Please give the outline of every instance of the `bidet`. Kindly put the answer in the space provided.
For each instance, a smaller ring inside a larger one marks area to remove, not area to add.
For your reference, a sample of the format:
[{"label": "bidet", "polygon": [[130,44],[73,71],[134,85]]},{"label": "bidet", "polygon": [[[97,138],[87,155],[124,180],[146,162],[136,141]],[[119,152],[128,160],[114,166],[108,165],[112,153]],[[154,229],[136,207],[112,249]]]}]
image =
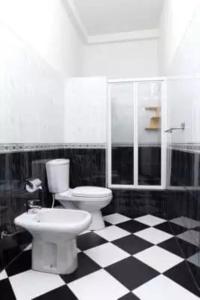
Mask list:
[{"label": "bidet", "polygon": [[37,271],[54,273],[59,274],[69,274],[75,271],[78,266],[76,239],[77,235],[86,230],[89,226],[91,222],[91,216],[87,211],[67,209],[69,210],[41,208],[41,209],[31,214],[26,212],[19,216],[15,220],[15,224],[24,228],[30,232],[33,236],[32,253],[32,269]]}]

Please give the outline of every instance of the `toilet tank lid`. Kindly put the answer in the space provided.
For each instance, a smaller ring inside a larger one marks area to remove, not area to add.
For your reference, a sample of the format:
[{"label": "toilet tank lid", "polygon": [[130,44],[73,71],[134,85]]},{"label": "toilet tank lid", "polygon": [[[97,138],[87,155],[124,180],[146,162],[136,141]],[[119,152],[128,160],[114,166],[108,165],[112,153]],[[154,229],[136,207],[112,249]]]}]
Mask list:
[{"label": "toilet tank lid", "polygon": [[63,165],[71,163],[70,162],[70,160],[68,159],[52,159],[54,160],[50,160],[45,164],[48,165]]},{"label": "toilet tank lid", "polygon": [[86,197],[91,198],[89,197],[100,198],[112,196],[112,191],[110,189],[101,187],[89,186],[79,186],[81,187],[77,187],[73,189],[72,190],[72,195],[78,197]]}]

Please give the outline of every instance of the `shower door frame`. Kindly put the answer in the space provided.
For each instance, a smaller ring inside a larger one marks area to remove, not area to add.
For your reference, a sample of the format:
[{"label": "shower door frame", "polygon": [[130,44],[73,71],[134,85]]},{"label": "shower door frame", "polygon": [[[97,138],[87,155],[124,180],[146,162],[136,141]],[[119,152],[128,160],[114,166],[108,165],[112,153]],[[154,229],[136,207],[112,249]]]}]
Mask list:
[{"label": "shower door frame", "polygon": [[[108,187],[114,189],[129,189],[158,190],[162,190],[166,188],[166,184],[167,176],[166,172],[167,170],[167,136],[165,130],[167,127],[167,83],[165,77],[150,77],[148,78],[139,78],[117,79],[111,79],[107,81],[107,134],[106,169],[106,179]],[[148,82],[157,81],[162,83],[161,88],[161,126],[160,130],[161,136],[161,185],[138,185],[138,175],[139,171],[138,164],[138,109],[138,83],[143,82]],[[133,184],[112,184],[112,149],[111,126],[111,95],[110,84],[114,83],[133,83],[133,89],[132,100],[134,105],[133,120],[134,141],[133,148],[133,157],[134,164],[133,168],[134,180]]]}]

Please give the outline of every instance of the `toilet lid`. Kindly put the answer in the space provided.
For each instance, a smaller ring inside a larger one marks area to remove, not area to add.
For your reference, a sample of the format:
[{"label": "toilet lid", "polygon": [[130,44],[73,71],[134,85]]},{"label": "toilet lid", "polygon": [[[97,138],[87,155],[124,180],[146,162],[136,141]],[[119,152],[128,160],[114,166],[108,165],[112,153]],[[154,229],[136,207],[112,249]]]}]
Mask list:
[{"label": "toilet lid", "polygon": [[80,186],[82,187],[77,187],[72,190],[72,195],[78,197],[84,197],[91,198],[89,197],[100,198],[112,196],[112,191],[109,189],[100,187],[86,186]]}]

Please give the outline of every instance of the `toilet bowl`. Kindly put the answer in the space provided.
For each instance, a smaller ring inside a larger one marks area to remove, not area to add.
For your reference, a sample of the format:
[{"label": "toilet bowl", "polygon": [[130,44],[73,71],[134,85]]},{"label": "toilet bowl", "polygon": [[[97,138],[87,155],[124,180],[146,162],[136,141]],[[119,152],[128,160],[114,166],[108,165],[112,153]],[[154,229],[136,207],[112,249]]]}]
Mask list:
[{"label": "toilet bowl", "polygon": [[98,230],[104,228],[105,226],[101,211],[101,209],[108,205],[112,199],[112,193],[109,189],[100,187],[82,186],[84,187],[79,187],[72,189],[67,190],[67,191],[62,193],[58,193],[55,195],[55,199],[59,201],[64,207],[73,207],[90,212],[92,216],[92,222],[89,228],[91,230]]},{"label": "toilet bowl", "polygon": [[32,269],[42,272],[46,272],[58,274],[69,274],[75,271],[78,266],[76,240],[77,235],[86,230],[90,224],[91,220],[91,216],[88,212],[79,210],[49,209],[43,208],[33,213],[24,213],[15,219],[15,224],[24,228],[31,233],[33,237],[32,248]]},{"label": "toilet bowl", "polygon": [[105,227],[104,221],[102,216],[101,209],[108,205],[112,199],[112,191],[107,188],[91,186],[82,186],[71,189],[69,187],[69,167],[70,161],[67,159],[56,159],[46,162],[47,177],[49,190],[54,195],[55,199],[59,201],[63,206],[65,208],[69,208],[85,210],[91,213],[92,217],[92,221],[89,230],[99,230]]}]

